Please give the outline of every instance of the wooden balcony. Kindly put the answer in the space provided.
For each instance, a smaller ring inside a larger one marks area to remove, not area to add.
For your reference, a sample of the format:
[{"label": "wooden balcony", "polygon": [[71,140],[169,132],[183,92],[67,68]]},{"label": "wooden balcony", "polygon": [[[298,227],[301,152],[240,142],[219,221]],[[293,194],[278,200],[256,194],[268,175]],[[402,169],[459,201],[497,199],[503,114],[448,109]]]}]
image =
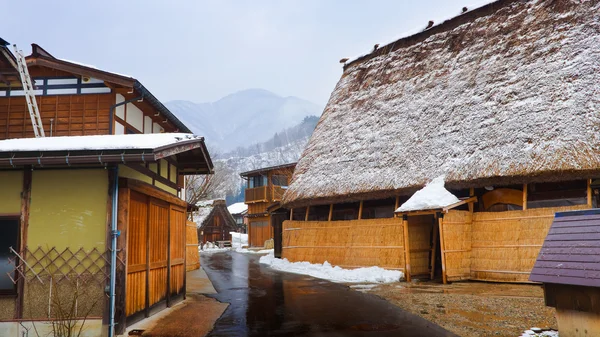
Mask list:
[{"label": "wooden balcony", "polygon": [[250,204],[248,203],[269,202],[280,201],[286,189],[280,186],[274,185],[264,186],[253,188],[246,188],[245,193],[245,203]]},{"label": "wooden balcony", "polygon": [[245,191],[245,203],[250,204],[248,203],[267,202],[269,201],[268,187],[266,186],[260,186],[262,187],[250,188],[246,188]]},{"label": "wooden balcony", "polygon": [[279,186],[273,185],[272,188],[272,201],[281,201],[284,193],[287,190]]}]

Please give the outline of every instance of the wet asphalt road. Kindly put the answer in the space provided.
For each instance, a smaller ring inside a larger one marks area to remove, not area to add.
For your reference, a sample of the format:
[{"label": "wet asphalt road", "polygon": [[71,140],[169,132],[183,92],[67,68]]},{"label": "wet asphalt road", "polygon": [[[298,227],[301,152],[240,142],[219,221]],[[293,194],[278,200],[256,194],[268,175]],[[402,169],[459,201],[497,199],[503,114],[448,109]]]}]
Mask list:
[{"label": "wet asphalt road", "polygon": [[442,328],[422,318],[405,311],[376,296],[352,290],[346,286],[306,276],[276,271],[258,263],[259,256],[229,252],[202,256],[201,263],[218,293],[210,296],[221,302],[231,303],[208,336],[383,336],[456,336]]}]

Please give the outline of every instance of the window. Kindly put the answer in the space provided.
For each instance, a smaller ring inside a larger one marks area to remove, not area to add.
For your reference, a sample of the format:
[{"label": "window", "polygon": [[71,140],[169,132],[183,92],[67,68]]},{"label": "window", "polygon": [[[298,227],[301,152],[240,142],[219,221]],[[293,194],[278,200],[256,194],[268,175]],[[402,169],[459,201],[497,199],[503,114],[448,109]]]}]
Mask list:
[{"label": "window", "polygon": [[273,175],[271,180],[273,185],[282,186],[288,186],[288,181],[287,176],[283,175]]},{"label": "window", "polygon": [[15,278],[12,272],[14,268],[14,264],[9,263],[9,257],[14,256],[10,251],[10,247],[18,251],[19,225],[19,217],[15,216],[10,217],[0,216],[0,290],[0,294],[14,294],[16,291],[16,287],[8,274]]},{"label": "window", "polygon": [[259,187],[267,185],[267,177],[263,175],[258,175],[260,176],[253,176],[248,178],[249,184],[249,188],[252,188]]}]

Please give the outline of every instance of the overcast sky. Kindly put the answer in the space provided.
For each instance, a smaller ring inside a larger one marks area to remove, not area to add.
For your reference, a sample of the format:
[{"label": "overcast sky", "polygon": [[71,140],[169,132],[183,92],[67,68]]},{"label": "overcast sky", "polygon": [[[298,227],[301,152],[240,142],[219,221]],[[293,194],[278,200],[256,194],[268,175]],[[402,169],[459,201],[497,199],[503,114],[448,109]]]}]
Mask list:
[{"label": "overcast sky", "polygon": [[248,1],[174,1],[94,1],[0,0],[0,8],[5,14],[0,22],[0,37],[19,46],[27,54],[31,53],[30,44],[36,42],[56,57],[93,65],[101,69],[130,75],[138,79],[162,101],[180,99],[198,102],[214,101],[230,93],[249,88],[263,88],[284,96],[299,96],[324,106],[343,70],[338,62],[341,58],[354,56],[370,51],[375,43],[383,43],[410,31],[424,28],[428,20],[449,17],[458,14],[463,6],[471,7],[487,0],[375,0],[353,1],[348,0]]}]

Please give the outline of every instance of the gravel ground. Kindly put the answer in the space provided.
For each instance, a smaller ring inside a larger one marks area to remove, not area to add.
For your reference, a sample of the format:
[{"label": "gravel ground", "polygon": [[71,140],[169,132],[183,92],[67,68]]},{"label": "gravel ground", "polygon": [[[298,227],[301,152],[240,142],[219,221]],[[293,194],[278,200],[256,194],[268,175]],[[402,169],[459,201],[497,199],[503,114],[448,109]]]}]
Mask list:
[{"label": "gravel ground", "polygon": [[558,329],[555,317],[555,309],[544,305],[543,292],[542,287],[537,285],[509,284],[500,284],[477,282],[459,282],[447,285],[425,282],[416,283],[399,283],[380,285],[372,289],[364,290],[381,297],[404,309],[427,319],[461,336],[467,337],[492,336],[502,336],[513,337],[520,336],[523,332],[531,327]]}]

